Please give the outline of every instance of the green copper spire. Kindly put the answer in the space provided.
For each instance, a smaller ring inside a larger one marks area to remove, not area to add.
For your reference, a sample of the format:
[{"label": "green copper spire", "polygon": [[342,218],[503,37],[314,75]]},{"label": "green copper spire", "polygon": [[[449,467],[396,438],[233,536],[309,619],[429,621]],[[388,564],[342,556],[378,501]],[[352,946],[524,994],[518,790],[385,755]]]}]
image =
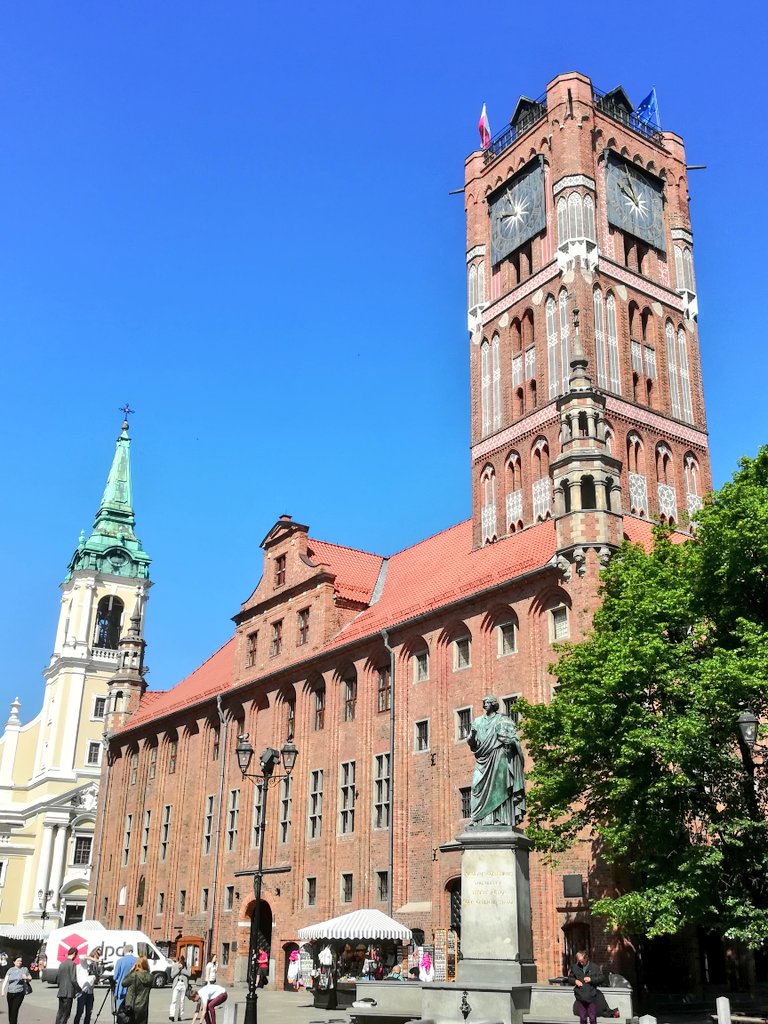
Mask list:
[{"label": "green copper spire", "polygon": [[134,532],[135,518],[132,505],[130,463],[130,438],[128,434],[129,425],[127,419],[122,424],[121,435],[117,440],[115,453],[99,509],[96,516],[90,538],[81,533],[78,547],[68,567],[68,580],[78,569],[138,579],[148,578],[149,557]]}]

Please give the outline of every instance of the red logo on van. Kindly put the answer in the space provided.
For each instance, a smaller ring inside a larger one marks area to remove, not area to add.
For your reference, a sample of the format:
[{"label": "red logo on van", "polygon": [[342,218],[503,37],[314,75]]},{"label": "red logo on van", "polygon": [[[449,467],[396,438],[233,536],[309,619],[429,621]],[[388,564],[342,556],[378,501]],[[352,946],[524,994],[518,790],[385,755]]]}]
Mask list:
[{"label": "red logo on van", "polygon": [[69,949],[73,947],[77,948],[78,954],[75,958],[75,963],[79,962],[79,958],[81,954],[87,954],[88,940],[83,938],[77,933],[73,933],[60,940],[57,952],[57,958],[59,962],[63,962],[67,957]]}]

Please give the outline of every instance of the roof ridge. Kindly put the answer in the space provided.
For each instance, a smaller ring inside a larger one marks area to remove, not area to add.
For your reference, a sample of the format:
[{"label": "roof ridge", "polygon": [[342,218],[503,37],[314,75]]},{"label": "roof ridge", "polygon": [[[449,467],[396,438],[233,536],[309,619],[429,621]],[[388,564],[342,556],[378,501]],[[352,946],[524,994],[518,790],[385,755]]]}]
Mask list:
[{"label": "roof ridge", "polygon": [[325,545],[352,552],[365,554],[382,559],[388,557],[375,552],[360,548],[355,548],[348,545],[344,545],[309,536],[308,539],[308,545],[310,548],[312,543],[320,543]]},{"label": "roof ridge", "polygon": [[471,521],[471,516],[456,523],[437,532],[398,550],[388,557],[391,558],[403,553],[457,528]]}]

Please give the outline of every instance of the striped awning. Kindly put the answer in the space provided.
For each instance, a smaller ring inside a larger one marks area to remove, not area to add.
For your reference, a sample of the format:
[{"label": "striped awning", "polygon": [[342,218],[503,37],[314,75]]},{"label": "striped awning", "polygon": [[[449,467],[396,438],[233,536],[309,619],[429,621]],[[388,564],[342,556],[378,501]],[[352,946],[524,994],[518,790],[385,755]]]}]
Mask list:
[{"label": "striped awning", "polygon": [[20,926],[0,924],[0,938],[12,939],[18,941],[26,941],[37,940],[41,941],[46,938],[48,933],[44,931],[40,925],[24,925]]},{"label": "striped awning", "polygon": [[410,929],[376,909],[362,909],[298,930],[298,937],[304,941],[315,939],[369,940],[376,939],[395,939],[403,941],[410,941],[412,934]]}]

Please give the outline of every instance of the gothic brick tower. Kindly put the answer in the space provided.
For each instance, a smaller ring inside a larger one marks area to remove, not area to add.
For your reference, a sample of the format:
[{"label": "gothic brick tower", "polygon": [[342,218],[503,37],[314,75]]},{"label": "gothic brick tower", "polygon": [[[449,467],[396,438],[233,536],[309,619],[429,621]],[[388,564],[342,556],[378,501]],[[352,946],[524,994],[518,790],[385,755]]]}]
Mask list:
[{"label": "gothic brick tower", "polygon": [[641,120],[621,87],[602,95],[583,74],[558,75],[538,101],[520,98],[507,128],[466,161],[465,187],[472,401],[471,408],[474,544],[479,547],[553,515],[556,522],[560,557],[581,569],[591,551],[601,559],[621,540],[623,516],[658,519],[688,528],[711,481],[700,364],[685,155],[681,138]]}]

